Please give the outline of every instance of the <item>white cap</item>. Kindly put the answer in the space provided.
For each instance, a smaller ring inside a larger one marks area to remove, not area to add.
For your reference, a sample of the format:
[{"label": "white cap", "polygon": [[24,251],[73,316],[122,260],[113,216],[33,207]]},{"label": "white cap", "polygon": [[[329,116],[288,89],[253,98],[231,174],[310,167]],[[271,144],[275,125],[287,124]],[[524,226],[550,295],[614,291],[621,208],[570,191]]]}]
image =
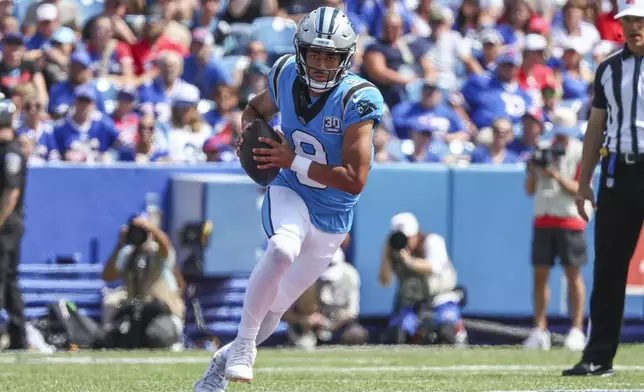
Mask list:
[{"label": "white cap", "polygon": [[400,231],[408,237],[413,237],[419,233],[419,223],[416,217],[411,213],[400,213],[394,216],[391,220],[390,227],[391,231]]},{"label": "white cap", "polygon": [[57,20],[58,16],[58,11],[55,5],[48,3],[40,5],[37,9],[36,14],[37,21],[53,21]]},{"label": "white cap", "polygon": [[614,19],[618,19],[622,17],[629,16],[644,17],[644,0],[618,0],[618,10],[619,12],[615,15]]},{"label": "white cap", "polygon": [[524,49],[528,51],[539,51],[544,50],[547,46],[547,42],[545,38],[541,35],[537,34],[528,34],[525,38],[524,45]]},{"label": "white cap", "polygon": [[172,97],[172,105],[174,106],[181,105],[186,106],[195,105],[199,102],[200,98],[200,93],[197,87],[191,84],[183,82],[179,84],[173,92]]}]

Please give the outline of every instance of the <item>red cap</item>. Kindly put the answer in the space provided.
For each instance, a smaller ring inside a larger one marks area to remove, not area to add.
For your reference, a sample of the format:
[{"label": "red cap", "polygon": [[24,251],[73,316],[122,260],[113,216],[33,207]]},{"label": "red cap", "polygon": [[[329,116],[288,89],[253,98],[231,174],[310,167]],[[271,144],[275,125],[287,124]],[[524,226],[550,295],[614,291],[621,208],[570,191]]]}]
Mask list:
[{"label": "red cap", "polygon": [[537,15],[537,16],[532,17],[528,25],[528,31],[544,35],[547,35],[550,29],[549,23],[542,17]]}]

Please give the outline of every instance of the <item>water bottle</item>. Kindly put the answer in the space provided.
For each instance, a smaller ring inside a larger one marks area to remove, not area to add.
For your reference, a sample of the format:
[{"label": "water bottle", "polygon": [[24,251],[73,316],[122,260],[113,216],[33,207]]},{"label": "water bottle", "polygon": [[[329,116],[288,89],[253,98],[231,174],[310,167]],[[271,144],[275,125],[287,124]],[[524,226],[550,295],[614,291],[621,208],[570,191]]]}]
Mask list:
[{"label": "water bottle", "polygon": [[150,223],[156,227],[161,228],[162,218],[162,212],[160,206],[160,196],[156,193],[146,193],[146,211],[147,217]]}]

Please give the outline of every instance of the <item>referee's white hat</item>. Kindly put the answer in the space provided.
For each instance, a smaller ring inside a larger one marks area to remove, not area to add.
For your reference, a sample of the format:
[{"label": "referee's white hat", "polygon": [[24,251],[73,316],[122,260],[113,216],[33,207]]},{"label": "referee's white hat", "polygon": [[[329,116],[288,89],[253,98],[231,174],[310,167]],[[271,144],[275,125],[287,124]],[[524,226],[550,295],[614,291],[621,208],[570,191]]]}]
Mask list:
[{"label": "referee's white hat", "polygon": [[618,7],[619,12],[615,15],[614,19],[618,19],[627,16],[644,17],[644,0],[619,0]]}]

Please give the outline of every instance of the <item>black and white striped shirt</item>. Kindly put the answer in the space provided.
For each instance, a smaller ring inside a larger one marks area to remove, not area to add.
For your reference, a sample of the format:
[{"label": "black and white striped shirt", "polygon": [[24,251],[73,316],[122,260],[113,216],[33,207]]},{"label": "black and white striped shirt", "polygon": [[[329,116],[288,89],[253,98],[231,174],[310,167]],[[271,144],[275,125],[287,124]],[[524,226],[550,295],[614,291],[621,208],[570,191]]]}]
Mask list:
[{"label": "black and white striped shirt", "polygon": [[604,145],[611,153],[622,154],[644,154],[644,74],[642,70],[643,58],[635,55],[625,46],[623,50],[617,52],[603,61],[599,66],[595,74],[593,107],[607,110],[606,135]]}]

